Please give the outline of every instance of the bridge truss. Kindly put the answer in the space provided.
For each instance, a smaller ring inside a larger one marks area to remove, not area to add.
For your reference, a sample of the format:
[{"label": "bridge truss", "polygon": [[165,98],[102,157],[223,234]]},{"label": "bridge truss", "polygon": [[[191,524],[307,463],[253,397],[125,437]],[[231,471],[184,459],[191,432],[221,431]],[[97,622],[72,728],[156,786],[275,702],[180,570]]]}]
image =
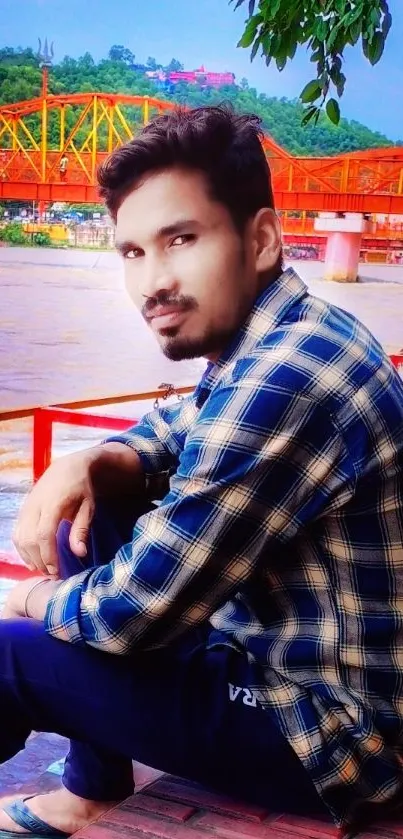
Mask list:
[{"label": "bridge truss", "polygon": [[[67,95],[46,95],[39,98],[0,106],[0,199],[29,200],[43,202],[97,202],[96,173],[99,165],[111,151],[134,136],[153,116],[174,109],[175,103],[148,97],[92,92]],[[263,145],[271,167],[277,209],[282,210],[353,212],[373,214],[403,214],[403,148],[398,147],[356,152],[335,157],[294,157],[266,135]],[[59,164],[66,154],[68,158],[67,170],[64,176]]]}]

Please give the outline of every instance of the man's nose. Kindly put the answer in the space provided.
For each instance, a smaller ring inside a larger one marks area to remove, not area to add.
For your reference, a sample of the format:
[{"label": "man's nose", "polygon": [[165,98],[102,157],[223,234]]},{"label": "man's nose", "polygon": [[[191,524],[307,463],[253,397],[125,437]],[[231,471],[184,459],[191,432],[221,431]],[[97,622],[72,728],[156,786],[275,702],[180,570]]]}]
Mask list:
[{"label": "man's nose", "polygon": [[141,281],[141,294],[145,297],[153,297],[163,291],[171,293],[177,289],[177,281],[173,272],[169,268],[165,261],[161,261],[154,259],[145,260],[143,275]]}]

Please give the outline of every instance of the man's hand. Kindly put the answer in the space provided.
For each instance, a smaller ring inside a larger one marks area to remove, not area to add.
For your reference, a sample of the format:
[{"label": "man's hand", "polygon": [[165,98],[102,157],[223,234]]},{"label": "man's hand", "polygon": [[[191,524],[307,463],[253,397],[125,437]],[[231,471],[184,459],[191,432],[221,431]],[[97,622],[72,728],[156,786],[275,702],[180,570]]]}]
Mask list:
[{"label": "man's hand", "polygon": [[56,545],[56,534],[59,525],[63,518],[71,521],[70,548],[78,557],[85,557],[87,550],[86,545],[95,506],[94,492],[91,479],[92,450],[87,450],[58,459],[52,464],[36,484],[26,499],[22,507],[13,536],[14,543],[20,555],[27,566],[42,573],[57,577],[58,573],[58,561]]},{"label": "man's hand", "polygon": [[[25,580],[15,585],[11,591],[6,601],[1,618],[6,619],[26,616],[26,603],[28,606],[27,612],[29,617],[39,620],[44,620],[45,615],[48,602],[57,589],[58,583],[43,577],[38,577]],[[42,585],[37,585],[40,581]]]},{"label": "man's hand", "polygon": [[144,491],[145,481],[140,459],[133,449],[121,443],[109,443],[59,458],[50,466],[34,487],[23,504],[13,536],[14,543],[22,559],[29,568],[55,578],[59,577],[56,536],[60,522],[65,518],[72,523],[69,540],[72,552],[81,558],[86,556],[90,527],[94,513],[96,497],[118,495],[127,492]]}]

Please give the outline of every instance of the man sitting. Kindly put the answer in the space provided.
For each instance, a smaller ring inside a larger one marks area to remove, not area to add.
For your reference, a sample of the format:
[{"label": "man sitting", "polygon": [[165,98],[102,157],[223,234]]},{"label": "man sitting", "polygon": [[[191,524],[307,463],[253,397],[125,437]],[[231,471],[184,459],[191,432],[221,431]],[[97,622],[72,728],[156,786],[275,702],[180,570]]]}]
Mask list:
[{"label": "man sitting", "polygon": [[136,428],[92,448],[57,460],[34,487],[21,512],[14,539],[24,561],[41,575],[15,586],[0,625],[1,762],[22,749],[31,730],[54,731],[71,738],[60,791],[1,804],[0,829],[24,833],[66,835],[83,826],[133,791],[132,758],[270,808],[308,814],[330,813],[343,828],[392,811],[403,795],[403,384],[378,343],[354,317],[311,296],[293,269],[283,270],[280,232],[257,117],[236,116],[227,108],[203,108],[157,117],[132,141],[114,152],[99,173],[101,192],[116,224],[116,246],[123,257],[128,291],[169,359],[206,357],[208,366],[193,395],[176,405],[151,411]]}]

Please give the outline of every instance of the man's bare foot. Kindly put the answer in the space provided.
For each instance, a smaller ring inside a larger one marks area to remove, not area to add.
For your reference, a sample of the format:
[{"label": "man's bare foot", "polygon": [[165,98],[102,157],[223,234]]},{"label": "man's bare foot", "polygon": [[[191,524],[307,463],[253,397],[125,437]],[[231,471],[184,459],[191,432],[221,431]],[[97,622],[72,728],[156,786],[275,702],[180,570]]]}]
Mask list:
[{"label": "man's bare foot", "polygon": [[[90,801],[75,795],[62,786],[59,790],[35,796],[26,802],[31,812],[54,828],[71,834],[81,829],[90,822],[93,821],[118,803],[117,801],[103,802]],[[7,830],[29,835],[28,831],[20,827],[3,811],[2,807],[20,798],[19,794],[0,799],[0,830]]]}]

